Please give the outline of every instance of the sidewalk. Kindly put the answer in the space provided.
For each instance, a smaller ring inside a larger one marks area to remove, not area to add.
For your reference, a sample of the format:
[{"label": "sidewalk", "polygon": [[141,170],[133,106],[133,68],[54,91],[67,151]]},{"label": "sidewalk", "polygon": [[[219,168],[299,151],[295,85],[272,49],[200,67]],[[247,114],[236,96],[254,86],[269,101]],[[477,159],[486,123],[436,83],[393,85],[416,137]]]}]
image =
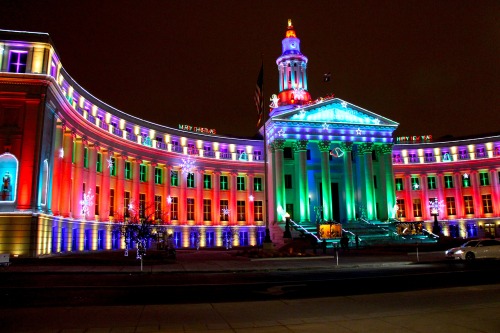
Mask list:
[{"label": "sidewalk", "polygon": [[[416,253],[384,252],[367,250],[363,249],[353,250],[338,253],[338,259],[332,249],[325,254],[309,254],[304,256],[261,258],[253,258],[243,255],[241,250],[177,250],[177,259],[167,259],[162,251],[148,251],[143,261],[142,271],[154,273],[158,272],[201,272],[205,273],[216,272],[233,272],[256,271],[352,268],[363,266],[370,266],[405,265],[425,261],[444,260],[444,255],[440,252],[434,252],[420,253],[418,259]],[[135,251],[130,251],[128,257],[124,256],[124,251],[107,251],[102,252],[70,254],[32,259],[13,258],[9,267],[1,270],[11,272],[49,272],[54,273],[61,272],[133,273],[141,271],[141,262],[136,257]]]}]

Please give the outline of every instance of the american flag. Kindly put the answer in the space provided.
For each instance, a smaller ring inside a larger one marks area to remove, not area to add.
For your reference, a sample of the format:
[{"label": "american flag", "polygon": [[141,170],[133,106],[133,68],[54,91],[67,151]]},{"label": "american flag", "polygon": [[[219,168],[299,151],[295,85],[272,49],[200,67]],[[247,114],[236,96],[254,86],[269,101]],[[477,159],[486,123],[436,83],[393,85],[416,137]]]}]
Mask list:
[{"label": "american flag", "polygon": [[258,77],[256,85],[255,95],[254,98],[257,110],[258,117],[257,128],[261,125],[263,113],[264,104],[263,97],[263,63],[262,63],[260,71]]}]

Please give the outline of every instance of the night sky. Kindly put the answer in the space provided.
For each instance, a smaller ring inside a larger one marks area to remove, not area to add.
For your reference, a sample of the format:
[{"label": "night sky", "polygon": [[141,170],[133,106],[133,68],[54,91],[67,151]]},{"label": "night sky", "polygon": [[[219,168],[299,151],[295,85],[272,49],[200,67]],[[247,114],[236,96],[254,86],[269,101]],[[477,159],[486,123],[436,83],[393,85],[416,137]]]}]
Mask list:
[{"label": "night sky", "polygon": [[[437,1],[331,1],[209,1],[125,1],[48,1],[0,0],[0,29],[45,32],[49,33],[68,73],[85,89],[104,102],[132,115],[157,123],[176,128],[181,124],[217,129],[217,133],[241,137],[255,136],[257,116],[253,98],[262,56],[264,63],[264,93],[267,106],[271,94],[278,93],[278,75],[275,59],[281,54],[281,43],[290,17],[301,41],[301,52],[309,58],[307,73],[310,93],[314,99],[330,94],[400,123],[396,136],[430,134],[437,138],[447,135],[458,137],[500,132],[500,65],[500,1]],[[323,80],[323,73],[331,72],[332,80],[326,84]]]}]

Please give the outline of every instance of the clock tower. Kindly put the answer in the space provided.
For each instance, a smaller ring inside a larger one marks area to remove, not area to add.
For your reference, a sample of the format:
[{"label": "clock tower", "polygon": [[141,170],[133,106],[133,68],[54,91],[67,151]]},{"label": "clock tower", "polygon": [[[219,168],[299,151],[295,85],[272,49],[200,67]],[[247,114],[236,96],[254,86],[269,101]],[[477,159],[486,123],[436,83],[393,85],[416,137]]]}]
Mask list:
[{"label": "clock tower", "polygon": [[294,28],[290,19],[289,19],[285,37],[282,41],[282,53],[276,62],[278,66],[279,74],[279,106],[292,105],[302,105],[307,103],[312,99],[307,89],[307,77],[306,73],[308,58],[300,52],[300,40],[297,36]]}]

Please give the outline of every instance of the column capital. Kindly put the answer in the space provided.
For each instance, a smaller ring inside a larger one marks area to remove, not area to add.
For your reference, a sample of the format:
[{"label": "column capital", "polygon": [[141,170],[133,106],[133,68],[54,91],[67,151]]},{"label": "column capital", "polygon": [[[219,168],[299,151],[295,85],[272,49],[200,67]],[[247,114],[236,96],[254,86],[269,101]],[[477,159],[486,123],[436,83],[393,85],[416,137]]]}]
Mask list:
[{"label": "column capital", "polygon": [[274,149],[275,150],[283,150],[285,145],[286,141],[285,139],[275,139],[271,144],[271,145]]},{"label": "column capital", "polygon": [[347,142],[340,142],[339,145],[341,149],[345,152],[352,152],[353,146],[353,142],[349,141],[345,141]]},{"label": "column capital", "polygon": [[388,144],[383,144],[378,146],[382,154],[392,153],[392,151],[394,144],[390,143]]},{"label": "column capital", "polygon": [[362,155],[367,153],[371,153],[374,147],[373,143],[364,143],[357,146],[357,151],[359,155]]},{"label": "column capital", "polygon": [[292,147],[293,147],[294,151],[298,152],[303,151],[307,151],[307,147],[309,140],[304,139],[300,139],[295,141]]},{"label": "column capital", "polygon": [[326,152],[330,150],[330,147],[331,141],[327,140],[322,140],[318,142],[318,146],[320,151],[322,152]]}]

